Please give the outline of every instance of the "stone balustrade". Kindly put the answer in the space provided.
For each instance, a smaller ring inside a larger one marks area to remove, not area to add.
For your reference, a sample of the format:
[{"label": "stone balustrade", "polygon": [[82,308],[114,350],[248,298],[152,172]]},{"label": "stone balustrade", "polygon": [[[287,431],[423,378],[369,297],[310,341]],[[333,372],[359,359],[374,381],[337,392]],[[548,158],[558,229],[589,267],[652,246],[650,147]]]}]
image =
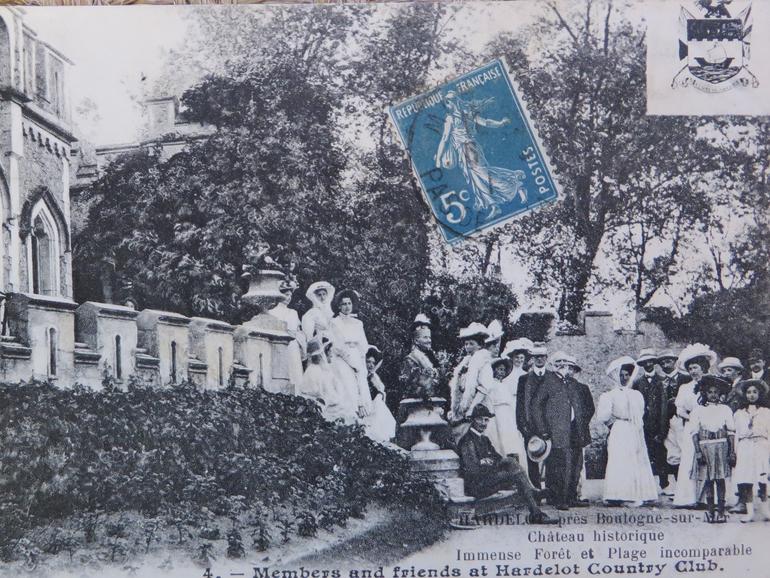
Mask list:
[{"label": "stone balustrade", "polygon": [[145,382],[163,386],[188,380],[200,387],[213,389],[227,386],[232,381],[276,391],[293,391],[288,372],[286,347],[291,340],[284,322],[267,314],[259,314],[239,327],[214,319],[198,317],[189,318],[177,313],[147,309],[138,311],[119,305],[91,302],[79,304],[66,298],[13,293],[8,295],[5,312],[7,323],[6,333],[0,342],[0,369],[4,383],[12,383],[34,379],[50,379],[64,388],[76,383],[99,389],[108,375],[118,387],[124,386],[133,375]]}]

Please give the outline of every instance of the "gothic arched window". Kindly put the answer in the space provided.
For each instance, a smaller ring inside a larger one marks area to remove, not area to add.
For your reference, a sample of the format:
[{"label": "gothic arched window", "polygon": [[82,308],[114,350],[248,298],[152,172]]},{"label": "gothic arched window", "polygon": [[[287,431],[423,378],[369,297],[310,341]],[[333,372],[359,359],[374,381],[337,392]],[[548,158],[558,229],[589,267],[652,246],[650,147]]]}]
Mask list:
[{"label": "gothic arched window", "polygon": [[29,238],[29,289],[32,293],[44,295],[56,295],[60,294],[58,278],[59,270],[59,256],[60,250],[59,233],[55,220],[45,204],[41,201],[31,213],[31,228]]}]

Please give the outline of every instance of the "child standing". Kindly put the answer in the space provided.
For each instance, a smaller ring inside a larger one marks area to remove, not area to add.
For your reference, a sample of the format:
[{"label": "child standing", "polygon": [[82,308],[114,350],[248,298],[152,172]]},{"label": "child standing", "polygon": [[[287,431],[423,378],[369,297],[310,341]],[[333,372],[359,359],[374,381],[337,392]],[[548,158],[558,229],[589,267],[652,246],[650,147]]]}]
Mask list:
[{"label": "child standing", "polygon": [[747,514],[740,522],[750,522],[755,520],[755,509],[753,501],[754,486],[758,484],[759,514],[765,520],[770,519],[770,514],[767,510],[767,477],[770,459],[770,409],[764,406],[768,396],[768,385],[760,380],[751,379],[739,382],[736,387],[740,405],[734,416],[736,429],[737,445],[737,462],[733,477],[738,489],[741,503],[746,504]]},{"label": "child standing", "polygon": [[[695,480],[705,493],[708,506],[706,521],[710,523],[722,523],[726,522],[725,507],[726,479],[730,477],[731,469],[736,464],[735,443],[735,425],[733,415],[729,407],[720,402],[720,397],[729,387],[729,383],[715,376],[707,375],[701,379],[698,406],[691,412],[689,426],[692,433],[695,453],[691,475],[691,479]],[[717,509],[715,515],[714,492],[715,485],[717,496]]]}]

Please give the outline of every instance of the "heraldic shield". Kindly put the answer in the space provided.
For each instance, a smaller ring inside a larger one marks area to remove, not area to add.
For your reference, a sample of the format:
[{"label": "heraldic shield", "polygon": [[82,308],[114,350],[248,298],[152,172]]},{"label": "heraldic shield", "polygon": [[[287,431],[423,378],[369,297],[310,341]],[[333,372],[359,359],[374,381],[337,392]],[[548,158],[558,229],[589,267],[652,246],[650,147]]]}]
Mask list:
[{"label": "heraldic shield", "polygon": [[736,85],[757,85],[756,79],[747,69],[750,57],[750,37],[752,29],[750,3],[736,17],[732,17],[724,0],[700,0],[696,2],[702,11],[699,17],[684,8],[680,12],[679,60],[687,62],[672,83],[674,87],[692,85],[707,92],[726,90]]}]

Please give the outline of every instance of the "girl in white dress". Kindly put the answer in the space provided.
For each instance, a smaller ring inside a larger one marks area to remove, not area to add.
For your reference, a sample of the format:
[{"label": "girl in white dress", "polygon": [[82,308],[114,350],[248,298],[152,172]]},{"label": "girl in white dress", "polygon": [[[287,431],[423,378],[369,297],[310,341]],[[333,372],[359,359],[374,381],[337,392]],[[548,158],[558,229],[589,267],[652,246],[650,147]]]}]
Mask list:
[{"label": "girl in white dress", "polygon": [[[770,519],[770,514],[767,509],[767,487],[770,456],[770,409],[764,406],[768,397],[768,385],[760,380],[748,380],[738,383],[737,390],[742,401],[741,406],[734,415],[737,445],[737,461],[733,476],[733,482],[737,484],[741,502],[747,505],[747,513],[741,522],[750,522],[755,520],[757,516],[765,520]],[[755,509],[753,498],[755,485],[758,487],[759,507]]]},{"label": "girl in white dress", "polygon": [[338,312],[332,321],[331,328],[336,345],[335,352],[353,371],[355,380],[355,397],[358,417],[362,420],[371,414],[372,408],[372,401],[367,380],[366,356],[369,346],[363,324],[358,318],[354,310],[358,308],[359,296],[357,292],[349,290],[343,290],[338,295],[336,301]]},{"label": "girl in white dress", "polygon": [[320,407],[324,418],[332,422],[338,419],[346,420],[346,414],[343,397],[327,359],[321,339],[311,339],[307,346],[308,364],[301,381],[296,387],[296,394],[314,400]]},{"label": "girl in white dress", "polygon": [[646,501],[655,501],[658,495],[656,482],[652,470],[644,438],[642,422],[644,411],[644,399],[641,393],[630,387],[637,372],[637,367],[632,357],[624,356],[610,362],[606,372],[615,386],[599,397],[596,415],[598,420],[611,428],[607,441],[608,457],[604,481],[603,496],[604,501],[615,503],[624,502],[637,507]]},{"label": "girl in white dress", "polygon": [[487,395],[485,403],[495,415],[490,419],[486,432],[495,450],[502,456],[507,457],[516,456],[520,464],[524,463],[525,457],[525,449],[523,439],[516,425],[516,387],[505,381],[511,372],[512,366],[511,360],[506,357],[494,359],[491,364],[494,377]]},{"label": "girl in white dress", "polygon": [[[733,414],[729,406],[720,402],[721,397],[730,389],[730,383],[715,376],[707,375],[700,379],[698,405],[690,414],[689,428],[692,433],[695,456],[692,463],[690,477],[698,483],[698,492],[704,496],[709,508],[705,520],[710,523],[726,523],[725,508],[726,483],[731,474],[731,469],[735,464],[735,428]],[[716,489],[718,508],[715,514],[714,494]]]},{"label": "girl in white dress", "polygon": [[682,384],[679,388],[675,401],[677,416],[682,425],[678,442],[681,453],[677,476],[677,485],[673,501],[674,508],[695,508],[699,501],[698,482],[690,477],[695,451],[692,436],[693,432],[689,423],[691,412],[698,406],[699,388],[699,383],[703,376],[707,374],[711,365],[716,362],[716,354],[706,345],[698,343],[688,346],[681,352],[677,364],[690,375],[692,381]]},{"label": "girl in white dress", "polygon": [[385,387],[377,372],[382,363],[382,354],[376,346],[370,346],[367,352],[366,359],[369,389],[372,400],[372,411],[365,421],[367,436],[376,441],[387,442],[395,437],[396,422],[386,403],[386,394]]}]

